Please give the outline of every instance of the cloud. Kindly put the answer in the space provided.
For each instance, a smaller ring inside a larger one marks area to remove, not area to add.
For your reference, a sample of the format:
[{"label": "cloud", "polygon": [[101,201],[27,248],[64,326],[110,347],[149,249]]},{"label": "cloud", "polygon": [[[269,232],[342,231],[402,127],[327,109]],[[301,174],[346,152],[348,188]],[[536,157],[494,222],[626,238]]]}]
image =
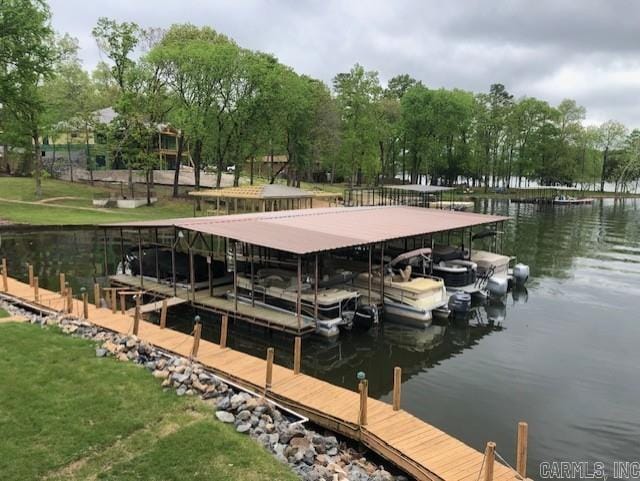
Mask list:
[{"label": "cloud", "polygon": [[51,0],[54,28],[80,38],[82,56],[88,68],[94,67],[101,56],[90,33],[99,16],[134,21],[145,27],[167,27],[173,23],[189,22],[198,25],[208,25],[232,37],[242,46],[272,53],[299,72],[319,78],[329,83],[336,73],[346,71],[356,62],[379,72],[382,82],[400,73],[408,73],[432,87],[460,88],[477,92],[487,91],[491,83],[503,83],[516,97],[535,96],[556,105],[564,98],[573,98],[587,109],[587,122],[594,123],[613,118],[632,126],[640,126],[640,61],[640,45],[637,41],[637,20],[640,16],[640,2],[629,0],[598,1],[542,0],[535,2],[520,0],[445,2],[434,0],[347,0],[306,1],[284,0],[187,0],[172,2],[111,0],[99,3],[87,11],[86,2],[77,0]]}]

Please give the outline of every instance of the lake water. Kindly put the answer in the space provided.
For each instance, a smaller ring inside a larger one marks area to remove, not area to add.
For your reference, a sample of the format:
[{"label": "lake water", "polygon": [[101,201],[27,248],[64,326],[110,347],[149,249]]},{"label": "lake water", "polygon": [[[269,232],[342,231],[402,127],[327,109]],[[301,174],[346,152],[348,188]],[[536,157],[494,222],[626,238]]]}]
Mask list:
[{"label": "lake water", "polygon": [[[349,388],[355,388],[357,371],[364,371],[370,381],[370,395],[390,401],[393,366],[403,368],[402,404],[405,409],[481,450],[489,439],[497,443],[498,452],[513,464],[517,421],[529,422],[529,475],[536,478],[541,461],[601,461],[609,468],[614,461],[637,461],[640,455],[640,200],[603,200],[588,206],[550,207],[487,201],[476,204],[476,211],[510,215],[513,220],[506,224],[504,253],[517,254],[518,260],[531,265],[532,277],[526,289],[511,293],[505,306],[481,306],[468,326],[434,326],[424,331],[400,328],[389,323],[367,333],[358,332],[346,333],[333,343],[311,338],[303,342],[303,371]],[[58,270],[68,273],[76,293],[81,285],[88,286],[103,275],[103,247],[101,234],[85,230],[21,232],[4,230],[0,234],[0,255],[9,257],[11,273],[26,276],[26,262],[35,263],[43,286],[56,287]],[[276,362],[292,365],[292,339],[256,329],[235,326],[230,333],[232,347],[263,356],[266,346],[276,347]],[[190,330],[194,313],[190,308],[180,308],[169,320],[172,327]],[[204,315],[206,337],[217,339],[217,319]]]}]

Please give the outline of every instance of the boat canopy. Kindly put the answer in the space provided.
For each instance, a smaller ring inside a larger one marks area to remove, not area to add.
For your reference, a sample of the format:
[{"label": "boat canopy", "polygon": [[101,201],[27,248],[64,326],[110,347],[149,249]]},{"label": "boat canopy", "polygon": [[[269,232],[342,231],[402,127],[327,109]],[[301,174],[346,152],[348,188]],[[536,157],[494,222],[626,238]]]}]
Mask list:
[{"label": "boat canopy", "polygon": [[419,207],[397,206],[374,206],[370,207],[343,207],[308,209],[231,215],[103,224],[104,228],[156,228],[169,227],[194,231],[206,235],[212,235],[286,252],[302,255],[364,245],[461,229],[505,221],[509,217]]}]

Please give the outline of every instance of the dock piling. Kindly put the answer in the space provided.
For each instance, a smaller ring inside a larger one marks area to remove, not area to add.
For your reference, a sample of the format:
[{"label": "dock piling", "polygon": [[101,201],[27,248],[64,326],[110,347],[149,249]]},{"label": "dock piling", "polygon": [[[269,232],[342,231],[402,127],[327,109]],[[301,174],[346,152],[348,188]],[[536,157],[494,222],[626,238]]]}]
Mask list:
[{"label": "dock piling", "polygon": [[167,307],[168,309],[166,297],[162,302],[162,306],[160,318],[160,328],[162,329],[166,328],[167,309]]},{"label": "dock piling", "polygon": [[191,358],[194,359],[197,357],[201,335],[202,325],[200,320],[200,316],[195,316],[194,336],[192,349],[191,354]]},{"label": "dock piling", "polygon": [[528,424],[525,422],[518,422],[517,439],[516,464],[517,471],[523,479],[526,479],[526,475],[528,443]]},{"label": "dock piling", "polygon": [[[134,315],[133,326],[133,335],[136,336],[138,335],[140,318],[140,294],[136,295],[136,302]],[[114,296],[115,298],[115,294],[114,292]]]},{"label": "dock piling", "polygon": [[296,336],[294,340],[294,362],[293,367],[294,375],[300,374],[301,364],[301,336]]},{"label": "dock piling", "polygon": [[394,370],[393,396],[393,410],[397,412],[400,408],[401,400],[401,383],[402,371],[400,367],[395,367]]},{"label": "dock piling", "polygon": [[83,308],[83,316],[84,320],[89,318],[88,309],[88,294],[86,290],[86,288],[82,287],[81,290],[82,294]]},{"label": "dock piling", "polygon": [[122,292],[120,294],[120,301],[121,313],[124,317],[125,314],[126,306],[126,294]]},{"label": "dock piling", "polygon": [[358,388],[360,396],[359,418],[358,418],[360,427],[366,426],[367,422],[367,410],[368,388],[368,381],[365,376],[365,373],[359,372],[357,376],[359,380]]},{"label": "dock piling", "polygon": [[29,284],[32,288],[34,284],[34,282],[33,284],[34,278],[34,269],[32,264],[28,264],[28,274]]},{"label": "dock piling", "polygon": [[115,288],[111,288],[111,296],[110,294],[112,313],[116,315],[117,309],[117,292]]},{"label": "dock piling", "polygon": [[61,272],[59,274],[59,291],[61,296],[64,296],[65,292],[65,283],[66,285],[65,273]]},{"label": "dock piling", "polygon": [[271,347],[267,349],[267,361],[266,370],[265,391],[270,390],[272,385],[273,364],[274,358],[274,348]]},{"label": "dock piling", "polygon": [[3,291],[8,292],[8,279],[7,262],[6,258],[2,258],[2,265],[1,263],[2,269],[2,270]]},{"label": "dock piling", "polygon": [[484,481],[493,481],[494,474],[495,452],[496,444],[491,441],[487,443],[485,451],[485,464]]},{"label": "dock piling", "polygon": [[39,301],[39,280],[37,276],[36,276],[32,279],[34,291],[34,301],[37,302]]},{"label": "dock piling", "polygon": [[72,314],[73,312],[73,291],[71,286],[67,286],[66,288],[67,300],[67,313]]},{"label": "dock piling", "polygon": [[227,343],[228,321],[228,316],[226,315],[222,315],[221,325],[220,344],[219,344],[222,349],[227,347]]},{"label": "dock piling", "polygon": [[95,307],[99,309],[100,307],[100,286],[98,283],[94,283],[94,303]]}]

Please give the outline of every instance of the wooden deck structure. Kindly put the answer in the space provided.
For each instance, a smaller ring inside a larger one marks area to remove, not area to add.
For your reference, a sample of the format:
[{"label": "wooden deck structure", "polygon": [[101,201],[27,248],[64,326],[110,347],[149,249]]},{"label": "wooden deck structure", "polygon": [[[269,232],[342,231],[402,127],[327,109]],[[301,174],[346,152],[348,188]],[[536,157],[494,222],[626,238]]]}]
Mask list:
[{"label": "wooden deck structure", "polygon": [[[253,306],[220,297],[226,292],[232,289],[232,285],[215,286],[211,294],[208,289],[192,291],[184,287],[175,289],[175,297],[191,303],[194,307],[218,314],[231,316],[238,320],[261,326],[276,331],[283,331],[291,334],[302,335],[312,334],[315,330],[315,325],[304,317],[298,318],[295,313],[282,312],[258,306]],[[148,294],[163,298],[174,298],[174,288],[166,284],[159,283],[145,277],[144,282],[144,291]],[[135,288],[140,286],[139,276],[135,276],[119,274],[108,277],[111,284],[124,287]]]},{"label": "wooden deck structure", "polygon": [[195,359],[216,374],[264,396],[300,413],[319,425],[359,441],[418,480],[441,481],[476,481],[481,478],[485,481],[503,481],[521,479],[526,475],[526,429],[518,429],[517,465],[521,474],[494,460],[496,444],[489,442],[484,455],[454,437],[422,421],[400,408],[400,378],[399,367],[388,374],[395,379],[393,405],[368,398],[367,381],[363,379],[359,384],[359,392],[351,391],[300,373],[300,341],[296,340],[295,365],[293,370],[273,364],[273,349],[269,348],[266,360],[226,348],[226,329],[224,320],[220,345],[150,323],[128,314],[88,304],[88,295],[84,292],[80,301],[68,295],[39,288],[36,277],[32,285],[7,277],[6,266],[0,284],[0,294],[12,298],[17,302],[49,310],[71,312],[102,328],[125,334],[135,333],[140,339],[166,351],[189,357],[196,351]]}]

